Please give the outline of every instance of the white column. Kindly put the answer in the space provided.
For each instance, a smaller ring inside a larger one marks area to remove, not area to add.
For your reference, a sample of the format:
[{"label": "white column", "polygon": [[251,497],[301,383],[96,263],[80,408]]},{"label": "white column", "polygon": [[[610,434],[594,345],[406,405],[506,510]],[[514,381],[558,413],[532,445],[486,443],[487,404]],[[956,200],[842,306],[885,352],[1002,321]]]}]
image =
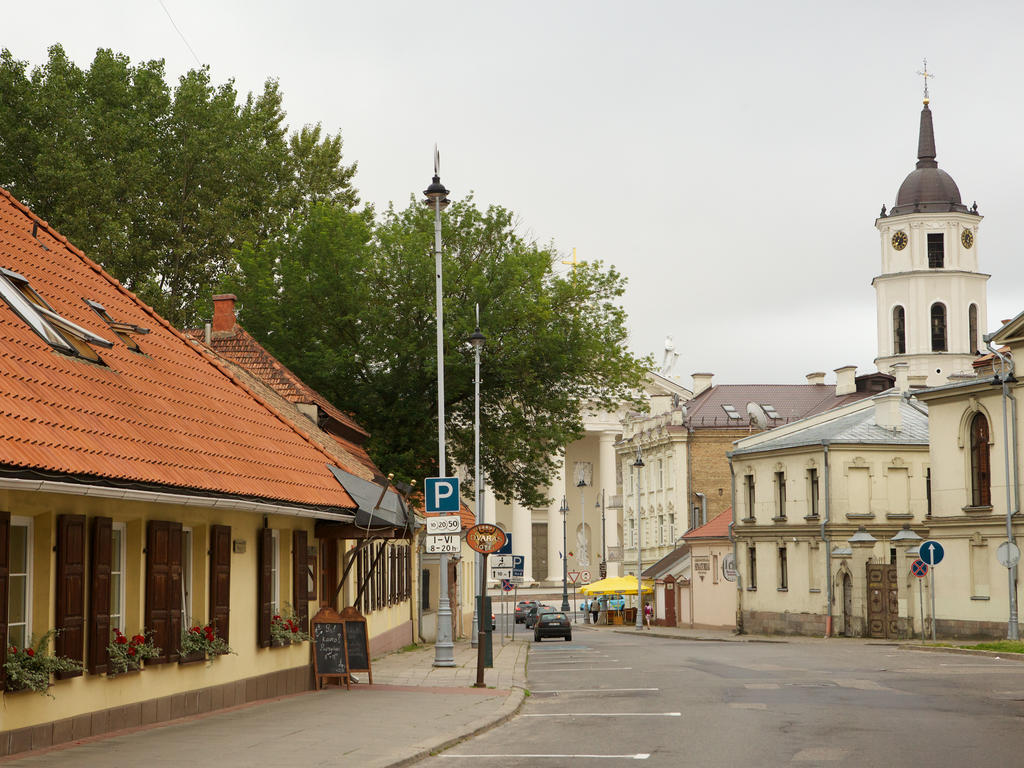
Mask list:
[{"label": "white column", "polygon": [[[605,494],[605,518],[604,539],[607,547],[619,545],[617,531],[617,526],[622,522],[620,517],[621,509],[611,510],[607,508],[610,497],[616,493],[616,455],[614,445],[616,433],[607,431],[601,433],[599,437],[599,461],[598,498],[603,487]],[[619,563],[608,563],[608,577],[620,575]],[[597,552],[601,545],[599,537],[595,544]],[[593,529],[600,534],[600,525],[596,524]],[[593,570],[596,575],[598,569],[595,565]],[[595,562],[600,562],[599,556]]]},{"label": "white column", "polygon": [[547,521],[548,534],[547,545],[547,554],[548,566],[547,581],[560,584],[562,579],[562,563],[560,557],[562,550],[562,522],[560,510],[563,496],[565,492],[565,462],[563,457],[548,493],[552,500],[548,508]]},{"label": "white column", "polygon": [[512,548],[514,554],[520,554],[524,556],[524,584],[528,584],[533,580],[532,571],[532,515],[530,510],[517,501],[513,503],[512,526]]}]

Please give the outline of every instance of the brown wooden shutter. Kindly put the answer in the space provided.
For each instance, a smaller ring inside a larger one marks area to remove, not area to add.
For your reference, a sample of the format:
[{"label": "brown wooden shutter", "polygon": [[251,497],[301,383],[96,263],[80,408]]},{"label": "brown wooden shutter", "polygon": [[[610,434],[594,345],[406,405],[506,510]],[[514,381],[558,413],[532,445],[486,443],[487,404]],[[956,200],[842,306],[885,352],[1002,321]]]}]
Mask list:
[{"label": "brown wooden shutter", "polygon": [[145,629],[153,632],[153,641],[161,650],[160,656],[147,662],[151,664],[177,661],[181,629],[181,523],[165,521],[149,521],[147,531],[146,588]]},{"label": "brown wooden shutter", "polygon": [[271,528],[264,528],[259,531],[258,537],[259,545],[259,566],[258,599],[259,608],[258,619],[258,643],[260,647],[269,647],[271,643],[271,629],[273,591],[272,574],[273,540]]},{"label": "brown wooden shutter", "polygon": [[8,647],[8,596],[10,545],[10,514],[6,511],[0,511],[0,690],[3,690],[6,680],[5,664]]},{"label": "brown wooden shutter", "polygon": [[90,594],[87,660],[89,672],[93,674],[108,672],[108,659],[107,646],[111,639],[110,613],[111,609],[112,524],[111,518],[103,517],[94,517],[92,523],[92,534],[90,568]]},{"label": "brown wooden shutter", "polygon": [[293,603],[298,624],[303,632],[308,632],[308,611],[307,556],[307,530],[294,530],[292,546],[293,550],[292,559]]},{"label": "brown wooden shutter", "polygon": [[210,621],[215,624],[218,635],[227,643],[229,635],[230,589],[231,554],[231,527],[222,525],[212,525],[210,531]]},{"label": "brown wooden shutter", "polygon": [[[54,647],[56,654],[79,662],[83,662],[85,605],[85,543],[86,519],[84,515],[72,515],[62,514],[57,516],[56,571],[56,605],[55,626],[60,630],[55,640]],[[82,674],[81,670],[56,673],[57,678],[75,677]]]}]

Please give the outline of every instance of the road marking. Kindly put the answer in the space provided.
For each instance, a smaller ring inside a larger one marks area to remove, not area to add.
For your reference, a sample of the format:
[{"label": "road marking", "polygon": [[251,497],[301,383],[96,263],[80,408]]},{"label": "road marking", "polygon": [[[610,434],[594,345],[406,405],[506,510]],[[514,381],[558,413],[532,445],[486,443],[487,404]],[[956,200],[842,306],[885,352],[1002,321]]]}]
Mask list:
[{"label": "road marking", "polygon": [[766,710],[768,705],[764,703],[750,702],[751,703],[734,702],[729,704],[730,707],[736,709],[761,710]]},{"label": "road marking", "polygon": [[[553,665],[571,663],[590,663],[590,659],[582,659],[577,662],[571,659],[559,659],[561,660],[543,661],[536,661],[532,662],[531,666],[546,665],[544,664]],[[609,662],[618,662],[618,659],[608,659]]]},{"label": "road marking", "polygon": [[531,694],[548,694],[571,693],[616,692],[656,691],[661,690],[658,688],[599,688],[597,689],[569,689],[547,690],[531,690]]},{"label": "road marking", "polygon": [[751,690],[775,690],[780,688],[779,684],[775,683],[747,683],[744,687]]},{"label": "road marking", "polygon": [[642,712],[632,712],[628,713],[538,713],[522,714],[518,717],[681,717],[681,712],[646,713]]},{"label": "road marking", "polygon": [[632,667],[590,667],[588,668],[578,667],[576,668],[548,669],[542,670],[544,672],[554,672],[577,671],[611,671],[632,670]]},{"label": "road marking", "polygon": [[445,753],[438,756],[446,758],[498,758],[502,759],[517,758],[543,758],[566,759],[622,759],[645,760],[650,758],[650,753],[623,754],[617,755],[583,754],[471,754],[453,754]]}]

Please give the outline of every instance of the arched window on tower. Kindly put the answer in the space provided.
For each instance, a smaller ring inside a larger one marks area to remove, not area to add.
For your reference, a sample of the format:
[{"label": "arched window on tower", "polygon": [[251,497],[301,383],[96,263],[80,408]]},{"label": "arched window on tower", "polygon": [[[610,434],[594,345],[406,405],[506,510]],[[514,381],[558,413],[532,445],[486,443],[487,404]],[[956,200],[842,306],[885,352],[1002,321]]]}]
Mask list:
[{"label": "arched window on tower", "polygon": [[943,352],[947,350],[946,307],[941,303],[937,302],[931,306],[930,314],[931,328],[931,350],[934,352]]},{"label": "arched window on tower", "polygon": [[893,354],[906,354],[906,338],[905,315],[904,307],[900,306],[896,306],[893,310]]},{"label": "arched window on tower", "polygon": [[971,354],[977,354],[979,350],[978,335],[978,308],[976,304],[971,304],[969,308],[968,326],[969,330],[969,342],[968,349]]},{"label": "arched window on tower", "polygon": [[978,412],[971,421],[970,432],[972,483],[972,506],[991,506],[990,481],[989,430],[987,419],[982,412]]}]

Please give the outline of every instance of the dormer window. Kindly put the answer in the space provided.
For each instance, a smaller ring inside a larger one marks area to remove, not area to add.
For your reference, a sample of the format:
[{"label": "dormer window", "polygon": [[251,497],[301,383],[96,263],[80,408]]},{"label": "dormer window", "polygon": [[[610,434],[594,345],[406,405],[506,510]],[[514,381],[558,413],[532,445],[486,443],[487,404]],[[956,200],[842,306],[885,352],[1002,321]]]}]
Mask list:
[{"label": "dormer window", "polygon": [[14,312],[46,342],[64,354],[81,357],[102,364],[102,359],[90,345],[112,348],[112,342],[96,335],[55,312],[22,275],[0,267],[0,294]]},{"label": "dormer window", "polygon": [[133,324],[124,322],[116,321],[110,316],[102,305],[97,302],[86,299],[86,303],[107,323],[118,338],[131,350],[137,352],[141,352],[140,348],[131,335],[143,335],[149,333],[149,329]]},{"label": "dormer window", "polygon": [[944,264],[944,237],[943,233],[928,233],[927,238],[927,248],[928,264],[929,268],[943,268]]},{"label": "dormer window", "polygon": [[741,418],[739,412],[730,404],[725,404],[721,406],[725,412],[730,420],[738,420]]}]

